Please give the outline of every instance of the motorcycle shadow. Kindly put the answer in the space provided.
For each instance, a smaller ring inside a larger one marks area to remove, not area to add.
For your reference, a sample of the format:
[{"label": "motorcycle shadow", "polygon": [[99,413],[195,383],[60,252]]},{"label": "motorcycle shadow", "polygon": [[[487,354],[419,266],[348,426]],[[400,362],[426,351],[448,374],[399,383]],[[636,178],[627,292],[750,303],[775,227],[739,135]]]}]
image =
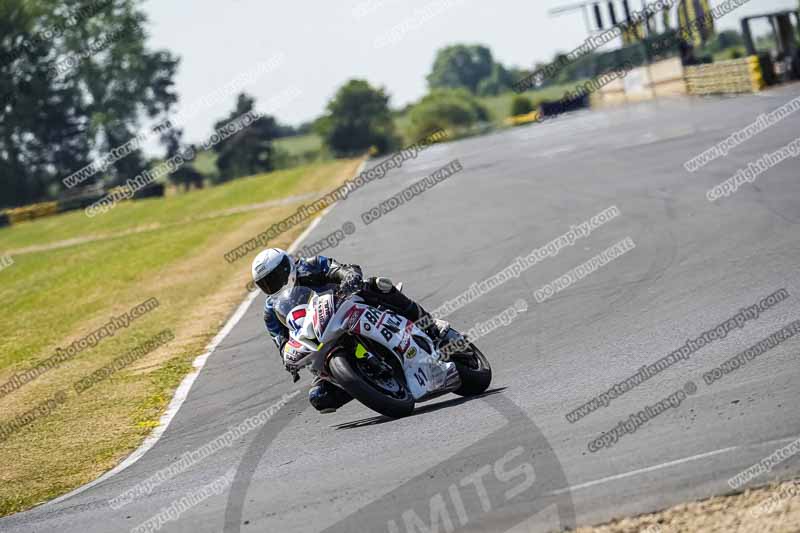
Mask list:
[{"label": "motorcycle shadow", "polygon": [[[508,387],[499,387],[490,389],[479,395],[467,397],[458,397],[432,404],[422,404],[416,407],[414,411],[408,418],[433,412],[443,409],[457,406],[470,401],[481,399],[485,397],[505,391]],[[381,415],[376,416],[336,425],[330,426],[338,430],[347,429],[353,429],[367,426],[376,425],[403,420],[388,417]]]}]

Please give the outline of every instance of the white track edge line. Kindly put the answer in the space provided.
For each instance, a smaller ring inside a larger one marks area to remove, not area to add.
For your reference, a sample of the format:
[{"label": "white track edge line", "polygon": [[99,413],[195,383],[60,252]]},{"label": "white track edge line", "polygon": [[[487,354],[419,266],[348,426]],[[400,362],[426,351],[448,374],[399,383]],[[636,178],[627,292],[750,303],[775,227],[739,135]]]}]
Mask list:
[{"label": "white track edge line", "polygon": [[[239,322],[260,292],[254,291],[248,294],[225,325],[206,347],[206,351],[194,359],[193,364],[194,371],[189,374],[182,380],[165,412],[161,417],[158,425],[136,450],[118,465],[98,478],[63,495],[42,504],[38,507],[56,504],[81,493],[89,489],[119,473],[131,466],[144,456],[161,438],[188,396],[190,390],[206,363],[209,357]],[[292,243],[288,249],[288,253],[294,253],[299,246],[336,204],[336,202],[321,212],[301,234]],[[361,174],[366,164],[364,160],[356,171],[356,175]]]},{"label": "white track edge line", "polygon": [[572,486],[552,492],[554,495],[581,489],[641,474],[700,459],[736,450],[741,447],[734,446],[703,453],[675,460],[668,462],[610,476]]},{"label": "white track edge line", "polygon": [[606,477],[591,481],[586,482],[555,491],[551,494],[555,495],[574,490],[578,490],[596,485],[618,480],[644,473],[645,473],[708,457],[742,449],[795,441],[797,437],[793,436],[745,445],[727,447],[667,462]]}]

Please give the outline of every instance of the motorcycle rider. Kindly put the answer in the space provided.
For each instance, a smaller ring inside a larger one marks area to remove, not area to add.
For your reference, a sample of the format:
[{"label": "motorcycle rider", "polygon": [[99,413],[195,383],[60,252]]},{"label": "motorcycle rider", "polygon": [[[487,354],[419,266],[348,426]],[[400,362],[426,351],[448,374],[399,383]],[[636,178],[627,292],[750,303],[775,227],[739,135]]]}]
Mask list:
[{"label": "motorcycle rider", "polygon": [[[364,280],[360,266],[340,263],[331,258],[321,255],[309,258],[292,258],[286,251],[276,248],[271,248],[258,253],[252,264],[253,283],[267,295],[264,312],[265,326],[277,347],[287,370],[291,370],[293,362],[285,359],[284,346],[289,338],[289,330],[275,311],[274,298],[284,288],[291,288],[296,285],[322,290],[333,283],[339,292],[346,294],[358,293],[369,305],[386,307],[416,323],[437,343],[445,338],[449,325],[443,320],[434,319],[418,304],[399,291],[389,279],[372,277]],[[309,401],[320,413],[332,413],[352,399],[346,391],[316,376],[309,391]]]}]

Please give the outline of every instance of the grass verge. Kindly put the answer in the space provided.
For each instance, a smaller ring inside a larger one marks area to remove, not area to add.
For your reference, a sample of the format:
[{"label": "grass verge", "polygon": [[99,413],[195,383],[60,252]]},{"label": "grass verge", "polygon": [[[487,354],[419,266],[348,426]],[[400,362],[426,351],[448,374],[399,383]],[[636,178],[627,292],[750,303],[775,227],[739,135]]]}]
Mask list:
[{"label": "grass verge", "polygon": [[577,529],[577,533],[675,533],[692,532],[715,533],[797,533],[800,529],[800,481],[788,481],[783,483],[747,490],[742,493],[726,496],[719,496],[700,501],[681,504],[659,512],[619,520],[595,527],[582,527]]},{"label": "grass verge", "polygon": [[[325,193],[353,175],[360,161],[341,160],[246,178],[217,187],[164,198],[122,203],[106,214],[90,219],[79,211],[0,229],[0,250],[10,250],[15,264],[0,272],[0,297],[8,306],[0,321],[0,503],[0,516],[20,511],[69,491],[101,475],[129,454],[156,425],[180,380],[191,370],[191,364],[243,298],[249,274],[249,257],[231,265],[222,258],[225,252],[293,212],[299,205]],[[78,352],[20,387],[2,392],[2,385],[92,332],[149,298],[157,298],[158,306],[97,343]],[[122,367],[81,394],[73,385],[166,329],[171,330],[174,339],[150,352],[126,359]],[[63,390],[63,400],[8,431],[17,418]],[[287,247],[305,227],[300,226],[279,237],[272,245]]]}]

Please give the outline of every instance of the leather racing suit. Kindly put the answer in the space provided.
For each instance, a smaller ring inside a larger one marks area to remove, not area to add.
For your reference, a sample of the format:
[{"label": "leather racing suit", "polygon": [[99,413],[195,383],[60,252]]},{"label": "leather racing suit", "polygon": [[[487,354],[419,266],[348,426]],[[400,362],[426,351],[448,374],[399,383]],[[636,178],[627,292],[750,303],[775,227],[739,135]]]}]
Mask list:
[{"label": "leather racing suit", "polygon": [[[297,274],[295,284],[308,287],[315,290],[319,289],[323,290],[332,285],[338,286],[342,291],[350,293],[357,292],[369,304],[375,306],[380,305],[389,308],[408,319],[422,325],[421,318],[430,318],[423,308],[392,286],[387,292],[379,288],[375,277],[364,280],[361,268],[357,265],[342,264],[329,257],[320,255],[309,258],[294,258]],[[316,377],[309,392],[309,401],[318,411],[327,412],[334,411],[352,399],[347,392],[326,381]],[[265,303],[264,320],[266,328],[276,345],[282,358],[284,345],[289,340],[289,330],[276,313],[273,297],[268,296]]]}]

